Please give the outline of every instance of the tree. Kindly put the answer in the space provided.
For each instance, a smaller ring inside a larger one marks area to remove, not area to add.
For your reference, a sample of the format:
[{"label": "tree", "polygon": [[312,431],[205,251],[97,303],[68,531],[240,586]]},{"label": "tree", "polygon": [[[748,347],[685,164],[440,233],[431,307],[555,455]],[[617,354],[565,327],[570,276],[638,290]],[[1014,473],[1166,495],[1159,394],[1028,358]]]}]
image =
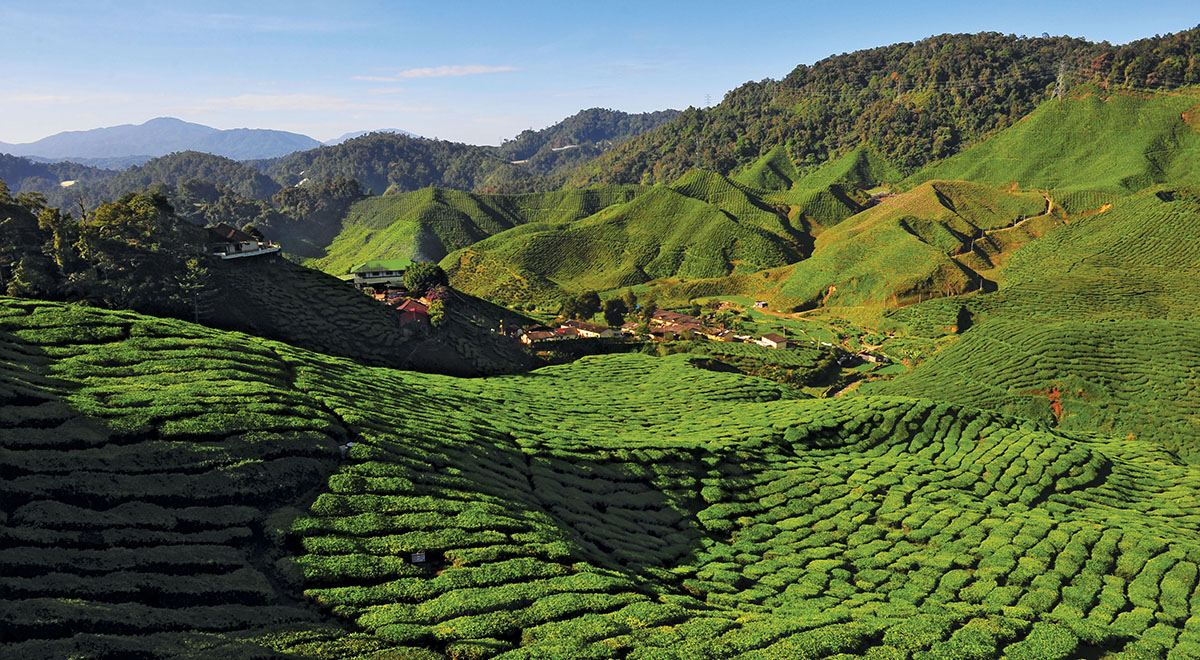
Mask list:
[{"label": "tree", "polygon": [[559,310],[559,316],[568,319],[574,319],[579,317],[578,304],[578,300],[575,298],[566,298],[563,302]]},{"label": "tree", "polygon": [[207,311],[207,294],[209,290],[210,273],[200,258],[192,258],[187,260],[183,273],[177,277],[181,302],[191,307],[193,314],[193,322],[200,323],[201,313]]},{"label": "tree", "polygon": [[614,298],[605,301],[603,307],[603,315],[606,323],[610,326],[620,326],[624,321],[624,317],[630,311],[622,298]]},{"label": "tree", "polygon": [[0,179],[0,203],[7,203],[11,201],[10,191],[8,186],[6,182],[2,179]]},{"label": "tree", "polygon": [[632,311],[636,309],[638,305],[638,298],[630,288],[623,294],[622,299],[625,304],[628,311]]},{"label": "tree", "polygon": [[413,292],[423,294],[438,286],[449,286],[448,277],[444,270],[436,263],[419,261],[412,264],[405,270],[403,281],[405,288]]},{"label": "tree", "polygon": [[648,293],[643,299],[641,307],[641,319],[648,323],[652,318],[654,314],[658,309],[657,303],[653,295]]},{"label": "tree", "polygon": [[445,325],[448,320],[445,309],[445,301],[439,298],[431,302],[428,309],[430,322],[433,327],[441,327]]},{"label": "tree", "polygon": [[702,308],[699,302],[693,301],[690,308],[690,315],[694,317],[699,317],[702,313]]},{"label": "tree", "polygon": [[587,291],[580,294],[577,300],[577,311],[580,319],[589,319],[597,313],[601,311],[601,301],[597,292],[593,291]]}]

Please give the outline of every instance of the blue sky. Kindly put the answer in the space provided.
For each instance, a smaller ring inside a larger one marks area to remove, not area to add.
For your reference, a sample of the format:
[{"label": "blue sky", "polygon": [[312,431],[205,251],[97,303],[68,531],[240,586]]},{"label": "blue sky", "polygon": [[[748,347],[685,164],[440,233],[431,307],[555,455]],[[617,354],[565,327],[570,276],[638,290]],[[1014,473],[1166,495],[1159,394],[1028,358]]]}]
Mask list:
[{"label": "blue sky", "polygon": [[634,112],[718,102],[727,91],[746,81],[782,77],[798,64],[810,64],[829,55],[944,33],[993,31],[1034,36],[1045,32],[1119,43],[1200,25],[1200,7],[1194,1],[1092,2],[750,2],[444,2],[225,2],[7,1],[0,5],[0,142],[27,142],[55,133],[171,116],[223,128],[272,128],[295,131],[323,140],[354,130],[397,127],[427,136],[479,144],[495,144],[527,128],[542,128],[584,108],[599,106]]}]

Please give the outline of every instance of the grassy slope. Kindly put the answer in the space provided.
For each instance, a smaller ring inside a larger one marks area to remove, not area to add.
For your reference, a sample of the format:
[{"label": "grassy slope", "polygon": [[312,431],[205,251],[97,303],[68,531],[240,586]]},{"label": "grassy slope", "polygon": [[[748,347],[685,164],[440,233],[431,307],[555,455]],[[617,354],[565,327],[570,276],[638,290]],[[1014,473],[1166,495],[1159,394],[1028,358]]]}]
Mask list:
[{"label": "grassy slope", "polygon": [[950,257],[968,250],[971,238],[985,231],[1009,227],[1023,218],[1044,212],[1047,203],[1040,195],[1006,193],[971,183],[936,181],[885,201],[819,235],[812,257],[796,265],[777,293],[778,306],[852,305],[893,303],[933,292],[959,292],[978,286],[966,269]]},{"label": "grassy slope", "polygon": [[1194,284],[1200,271],[1200,245],[1182,238],[1200,233],[1200,193],[1187,188],[1156,187],[1114,202],[1105,212],[1090,214],[1075,220],[1015,252],[1006,268],[1004,284],[997,292],[985,295],[933,301],[895,312],[892,317],[916,333],[927,334],[950,323],[960,308],[967,308],[977,320],[998,316],[1030,320],[1184,318],[1195,317],[1200,292]]},{"label": "grassy slope", "polygon": [[[902,393],[971,405],[1032,418],[1064,429],[1099,432],[1115,437],[1130,436],[1158,442],[1181,456],[1193,459],[1200,448],[1200,400],[1194,395],[1197,382],[1195,367],[1200,361],[1200,324],[1196,321],[1138,320],[1095,322],[1067,320],[1032,324],[1019,319],[997,318],[974,326],[963,337],[913,372],[891,381],[865,384],[862,393]],[[1052,403],[1062,406],[1056,412]]]},{"label": "grassy slope", "polygon": [[[1063,435],[1035,423],[918,399],[878,397],[795,401],[782,386],[755,378],[695,369],[687,357],[606,356],[518,376],[468,380],[364,366],[256,338],[125,313],[8,299],[0,301],[4,412],[3,559],[4,654],[32,658],[69,656],[266,657],[279,650],[310,658],[426,657],[400,647],[479,658],[1080,657],[1104,649],[1154,657],[1198,651],[1193,593],[1200,573],[1200,470],[1175,463],[1150,443]],[[358,632],[349,634],[296,598],[299,588],[281,580],[293,570],[307,595]],[[321,490],[306,514],[288,525],[285,509],[315,485]],[[295,559],[269,566],[287,547],[272,531],[282,525],[297,539]],[[424,550],[439,570],[423,571],[404,559]],[[336,444],[354,439],[349,461],[337,464]]]},{"label": "grassy slope", "polygon": [[[811,259],[751,277],[736,276],[693,282],[666,282],[660,287],[665,297],[675,299],[712,295],[745,295],[772,300],[780,308],[819,305],[890,305],[976,289],[981,282],[1016,277],[1024,288],[1061,289],[1042,255],[1060,267],[1096,246],[1065,246],[1040,240],[1069,218],[1087,216],[1131,193],[1162,182],[1177,185],[1200,185],[1196,154],[1200,147],[1200,91],[1186,89],[1175,92],[1146,95],[1115,94],[1102,100],[1095,93],[1044,104],[1022,121],[964,152],[929,167],[903,182],[910,192],[891,198],[818,237]],[[859,176],[855,173],[885,171],[886,165],[861,148],[814,171],[785,195],[795,195],[811,184],[839,181],[866,183],[886,175]],[[1130,274],[1117,271],[1137,260],[1124,260],[1121,267],[1095,272],[1090,286],[1067,284],[1090,299],[1105,297],[1104,308],[1119,308],[1127,304],[1104,291],[1131,292],[1146,290],[1136,269]],[[1143,316],[1185,304],[1191,297],[1153,285],[1158,294],[1142,298]],[[1131,239],[1142,242],[1140,247],[1125,246],[1127,255],[1179,242],[1169,236],[1175,221],[1163,215],[1162,233]],[[1036,216],[1047,208],[1030,195],[1007,195],[997,191],[1011,188],[1044,190],[1053,202],[1052,214]],[[952,300],[924,308],[939,310],[937,327],[950,327],[960,302]],[[976,244],[974,253],[950,257],[983,229],[988,237]],[[1134,223],[1142,212],[1154,217],[1153,200],[1142,199],[1139,208],[1124,216]],[[956,191],[946,200],[929,195],[931,183]],[[1031,215],[1034,219],[1010,229],[1004,225]],[[952,219],[957,210],[968,222]],[[1031,267],[1021,267],[1023,253]],[[979,210],[986,216],[972,219]]]},{"label": "grassy slope", "polygon": [[911,186],[932,179],[962,179],[1001,187],[1013,183],[1022,188],[1085,190],[1127,194],[1157,183],[1172,182],[1200,183],[1197,155],[1200,151],[1200,90],[1186,89],[1178,92],[1149,95],[1114,94],[1106,97],[1091,93],[1059,102],[1048,102],[1013,126],[969,150],[926,168],[904,182]]},{"label": "grassy slope", "polygon": [[753,272],[794,262],[810,251],[813,224],[833,224],[852,213],[853,203],[835,191],[764,195],[718,175],[696,171],[671,185],[654,187],[631,202],[611,208],[575,222],[527,224],[494,236],[448,256],[443,262],[456,286],[485,297],[507,301],[534,300],[539,302],[559,297],[562,291],[603,290],[638,284],[658,278],[713,278],[736,272]]},{"label": "grassy slope", "polygon": [[580,190],[514,195],[492,195],[431,188],[407,193],[368,198],[357,203],[350,209],[341,232],[326,249],[326,256],[310,263],[314,266],[332,274],[343,274],[358,264],[372,259],[401,257],[438,261],[449,253],[510,228],[530,222],[564,222],[588,216],[613,204],[632,200],[642,189],[637,186],[607,186]]},{"label": "grassy slope", "polygon": [[[1156,187],[1115,202],[1108,210],[1079,218],[1014,253],[998,292],[928,302],[895,312],[892,317],[917,334],[937,335],[966,315],[976,323],[954,344],[924,365],[891,383],[865,386],[862,392],[913,393],[1030,416],[1069,428],[1151,439],[1189,460],[1195,460],[1200,428],[1196,426],[1194,351],[1197,339],[1196,311],[1200,298],[1200,246],[1179,237],[1200,233],[1200,197],[1189,189]],[[1052,415],[1051,391],[1062,406],[1060,414]]]}]

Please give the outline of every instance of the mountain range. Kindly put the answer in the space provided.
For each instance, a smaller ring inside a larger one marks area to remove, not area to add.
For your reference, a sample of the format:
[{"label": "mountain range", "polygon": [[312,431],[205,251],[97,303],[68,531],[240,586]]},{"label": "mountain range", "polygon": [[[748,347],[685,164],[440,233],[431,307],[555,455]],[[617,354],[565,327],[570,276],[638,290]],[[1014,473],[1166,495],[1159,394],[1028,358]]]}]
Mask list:
[{"label": "mountain range", "polygon": [[224,130],[168,117],[160,117],[137,125],[129,124],[79,131],[62,132],[30,143],[16,144],[0,143],[0,151],[13,155],[56,161],[66,160],[99,166],[141,164],[151,158],[182,151],[199,151],[241,160],[278,157],[297,151],[318,147],[323,143],[304,135],[279,130],[242,128]]}]

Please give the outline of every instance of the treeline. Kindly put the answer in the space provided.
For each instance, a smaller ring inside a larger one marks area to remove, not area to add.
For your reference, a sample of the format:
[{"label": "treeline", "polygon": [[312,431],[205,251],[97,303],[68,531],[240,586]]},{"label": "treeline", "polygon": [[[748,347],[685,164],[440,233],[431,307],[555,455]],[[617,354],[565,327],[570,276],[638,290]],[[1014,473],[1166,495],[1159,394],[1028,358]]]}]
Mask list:
[{"label": "treeline", "polygon": [[87,205],[63,209],[51,206],[44,195],[34,192],[12,193],[0,178],[0,289],[10,295],[58,300],[84,300],[106,307],[135,309],[153,314],[184,315],[207,284],[203,258],[206,235],[202,226],[223,222],[281,242],[293,253],[304,255],[329,242],[339,230],[348,206],[365,195],[356,181],[336,177],[301,187],[282,188],[268,202],[243,196],[226,186],[192,178],[175,186],[158,184],[88,209]]},{"label": "treeline", "polygon": [[205,231],[177,217],[167,199],[159,194],[130,194],[100,206],[79,219],[46,204],[44,197],[36,193],[10,194],[6,185],[0,180],[0,287],[6,295],[56,300],[79,300],[103,307],[132,309],[162,315],[185,316],[205,290],[208,274],[204,264]]},{"label": "treeline", "polygon": [[813,166],[862,143],[870,143],[895,164],[909,171],[955,152],[994,131],[1011,125],[1052,95],[1061,69],[1068,84],[1095,83],[1111,89],[1160,89],[1200,83],[1200,27],[1185,32],[1151,38],[1120,46],[1067,37],[1026,38],[995,33],[935,36],[928,39],[833,56],[811,66],[801,65],[781,80],[752,81],[728,93],[722,103],[709,109],[690,108],[669,124],[634,139],[574,171],[565,181],[570,187],[601,183],[657,183],[673,180],[695,166],[729,174],[781,145],[800,168]]}]

